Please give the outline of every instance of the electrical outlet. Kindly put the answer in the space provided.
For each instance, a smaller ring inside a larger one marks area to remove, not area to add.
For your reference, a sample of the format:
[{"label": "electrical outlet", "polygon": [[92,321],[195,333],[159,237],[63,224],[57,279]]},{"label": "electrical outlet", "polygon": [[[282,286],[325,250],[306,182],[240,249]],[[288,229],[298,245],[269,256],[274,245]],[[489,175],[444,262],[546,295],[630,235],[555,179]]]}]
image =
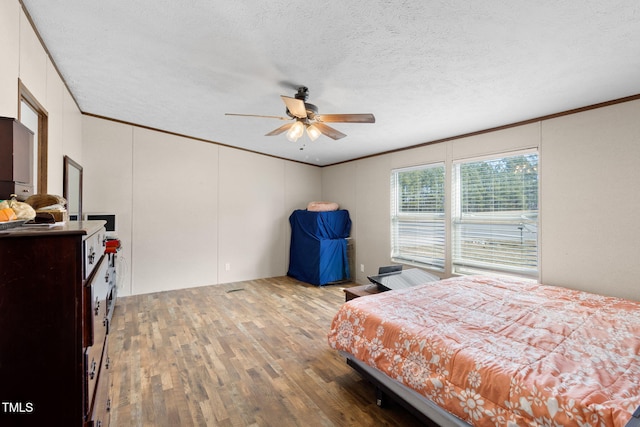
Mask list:
[{"label": "electrical outlet", "polygon": [[360,267],[360,271],[364,273],[365,270],[364,265],[365,264],[361,264]]},{"label": "electrical outlet", "polygon": [[231,268],[230,263],[225,263],[225,271],[230,271]]}]

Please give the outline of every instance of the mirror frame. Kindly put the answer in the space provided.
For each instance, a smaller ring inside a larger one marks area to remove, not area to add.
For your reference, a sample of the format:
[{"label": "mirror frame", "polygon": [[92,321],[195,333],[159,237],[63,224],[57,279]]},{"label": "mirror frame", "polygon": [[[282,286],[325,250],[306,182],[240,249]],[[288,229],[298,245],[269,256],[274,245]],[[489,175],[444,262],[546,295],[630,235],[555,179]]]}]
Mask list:
[{"label": "mirror frame", "polygon": [[[78,193],[78,214],[77,221],[82,221],[82,202],[83,180],[83,169],[81,165],[70,158],[70,157],[66,155],[64,156],[63,177],[63,196],[67,202],[67,210],[69,210],[69,204],[71,191],[76,189],[70,189],[70,184],[69,175],[71,170],[74,169],[79,172],[79,188],[77,189]],[[71,215],[71,212],[68,213]]]}]

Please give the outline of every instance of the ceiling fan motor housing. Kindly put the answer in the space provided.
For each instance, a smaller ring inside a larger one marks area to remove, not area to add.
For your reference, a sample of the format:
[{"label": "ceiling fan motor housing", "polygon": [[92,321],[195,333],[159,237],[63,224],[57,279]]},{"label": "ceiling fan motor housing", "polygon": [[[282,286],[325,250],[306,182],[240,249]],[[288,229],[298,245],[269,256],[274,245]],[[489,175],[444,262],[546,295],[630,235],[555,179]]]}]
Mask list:
[{"label": "ceiling fan motor housing", "polygon": [[304,86],[300,86],[298,89],[297,93],[293,96],[297,99],[299,99],[305,101],[308,99],[309,93],[308,88]]}]

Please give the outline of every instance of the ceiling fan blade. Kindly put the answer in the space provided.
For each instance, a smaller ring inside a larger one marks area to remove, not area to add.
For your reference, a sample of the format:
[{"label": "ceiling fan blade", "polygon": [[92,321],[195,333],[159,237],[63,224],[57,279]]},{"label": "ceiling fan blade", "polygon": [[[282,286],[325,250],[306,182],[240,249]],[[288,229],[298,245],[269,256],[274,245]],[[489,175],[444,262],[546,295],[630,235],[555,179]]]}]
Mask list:
[{"label": "ceiling fan blade", "polygon": [[333,139],[336,140],[340,139],[346,136],[346,134],[344,134],[333,128],[329,126],[319,122],[316,122],[312,125],[314,126],[323,134],[328,137]]},{"label": "ceiling fan blade", "polygon": [[287,117],[277,116],[261,115],[245,114],[229,113],[225,113],[225,115],[236,116],[252,117],[267,118],[272,118],[282,120],[291,120],[291,118]]},{"label": "ceiling fan blade", "polygon": [[281,97],[285,104],[289,112],[294,116],[300,118],[306,118],[307,114],[304,102],[302,100],[285,96],[281,96]]},{"label": "ceiling fan blade", "polygon": [[315,116],[315,119],[322,122],[333,123],[339,122],[348,123],[375,123],[375,118],[373,114],[321,114]]},{"label": "ceiling fan blade", "polygon": [[276,129],[266,134],[265,136],[273,136],[278,135],[286,131],[292,127],[296,122],[291,122],[293,123],[288,123],[283,125]]}]

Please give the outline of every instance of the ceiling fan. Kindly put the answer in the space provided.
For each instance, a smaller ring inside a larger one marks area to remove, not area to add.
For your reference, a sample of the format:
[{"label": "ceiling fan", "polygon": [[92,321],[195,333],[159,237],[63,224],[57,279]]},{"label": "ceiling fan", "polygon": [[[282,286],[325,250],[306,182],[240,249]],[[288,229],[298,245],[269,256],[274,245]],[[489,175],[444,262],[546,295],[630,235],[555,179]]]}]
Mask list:
[{"label": "ceiling fan", "polygon": [[316,106],[306,102],[309,94],[307,87],[300,86],[293,98],[286,96],[281,96],[286,108],[286,113],[288,117],[245,114],[226,113],[226,115],[253,117],[272,118],[282,120],[293,121],[285,124],[266,134],[265,136],[272,136],[287,132],[287,138],[291,141],[295,142],[304,134],[305,130],[310,139],[314,141],[322,134],[335,140],[341,139],[347,135],[325,124],[327,123],[375,123],[375,118],[373,114],[319,114]]}]

